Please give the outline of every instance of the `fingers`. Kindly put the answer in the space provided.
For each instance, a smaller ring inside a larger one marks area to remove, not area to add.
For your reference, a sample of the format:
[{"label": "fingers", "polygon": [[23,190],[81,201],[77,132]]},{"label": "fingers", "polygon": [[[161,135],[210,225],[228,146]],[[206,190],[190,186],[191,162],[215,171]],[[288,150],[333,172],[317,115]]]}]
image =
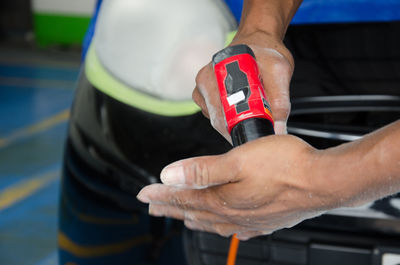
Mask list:
[{"label": "fingers", "polygon": [[184,210],[178,207],[155,204],[150,204],[149,209],[149,214],[157,217],[161,217],[165,216],[184,221],[186,227],[192,230],[202,231],[206,232],[215,233],[220,235],[226,237],[230,236],[236,233],[241,233],[247,236],[249,228],[244,227],[237,225],[229,223],[222,217],[210,212],[206,211],[188,210]]},{"label": "fingers", "polygon": [[149,215],[151,215],[157,217],[169,217],[180,220],[185,220],[185,211],[177,207],[163,205],[150,203],[149,206],[149,211],[148,209]]},{"label": "fingers", "polygon": [[207,232],[219,234],[221,236],[228,237],[237,234],[238,239],[244,241],[257,236],[269,234],[271,233],[268,231],[263,232],[259,231],[253,231],[249,230],[249,227],[245,227],[229,223],[222,217],[216,214],[205,211],[187,210],[183,210],[177,207],[153,204],[150,204],[149,209],[149,214],[158,217],[169,217],[180,220],[184,221],[186,227],[192,230],[202,231]]},{"label": "fingers", "polygon": [[220,236],[227,237],[231,236],[236,233],[243,233],[248,230],[248,228],[228,223],[215,223],[211,225],[205,225],[204,223],[193,221],[187,220],[186,219],[184,223],[187,228],[188,228],[192,230],[202,231],[206,232],[219,234]]},{"label": "fingers", "polygon": [[196,190],[182,189],[168,186],[160,184],[154,184],[147,186],[140,191],[137,197],[137,199],[144,203],[156,204],[160,205],[169,206],[174,206],[179,208],[183,210],[206,210],[211,211],[218,207],[218,199],[212,194],[210,190]]},{"label": "fingers", "polygon": [[237,234],[237,238],[242,241],[245,241],[258,236],[265,235],[272,233],[272,231],[253,231],[249,230],[249,227],[245,227],[229,223],[223,218],[215,214],[205,211],[193,211],[189,210],[185,211],[177,207],[168,206],[162,205],[150,204],[149,209],[149,214],[158,217],[169,217],[180,220],[184,221],[185,226],[190,229],[200,231],[219,234],[220,236],[227,237]]},{"label": "fingers", "polygon": [[214,156],[207,156],[182,160],[171,164],[162,170],[161,175],[161,181],[165,184],[171,186],[185,187],[199,189],[238,181],[237,172],[240,172],[237,169],[238,164],[234,156],[227,154]]},{"label": "fingers", "polygon": [[293,67],[287,58],[276,51],[271,49],[265,49],[266,55],[262,56],[258,63],[262,78],[262,81],[270,104],[275,125],[275,134],[286,134],[286,124],[290,111],[291,103],[290,105],[289,90],[290,82],[293,71]]},{"label": "fingers", "polygon": [[203,114],[206,118],[210,119],[209,115],[205,101],[203,97],[200,93],[197,87],[196,87],[193,92],[192,94],[192,98],[197,105],[201,108]]},{"label": "fingers", "polygon": [[225,139],[231,142],[231,138],[228,132],[224,117],[222,106],[220,99],[219,92],[216,81],[214,72],[211,63],[202,68],[196,77],[196,87],[193,93],[193,100],[202,108],[203,112],[210,120],[212,127],[218,131]]},{"label": "fingers", "polygon": [[227,222],[224,218],[216,214],[212,213],[208,211],[190,210],[184,210],[178,207],[174,206],[163,205],[155,204],[149,204],[149,214],[153,216],[160,217],[170,217],[175,219],[184,220],[192,222],[196,222],[204,224],[210,225],[214,223],[223,223]]}]

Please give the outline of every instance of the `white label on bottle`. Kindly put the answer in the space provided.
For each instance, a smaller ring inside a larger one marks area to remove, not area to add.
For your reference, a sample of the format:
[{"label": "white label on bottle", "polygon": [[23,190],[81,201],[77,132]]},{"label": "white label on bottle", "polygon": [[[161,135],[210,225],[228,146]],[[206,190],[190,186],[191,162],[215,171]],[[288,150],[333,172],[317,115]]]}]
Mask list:
[{"label": "white label on bottle", "polygon": [[244,91],[240,91],[233,94],[228,97],[227,98],[228,102],[230,106],[234,105],[240,102],[241,101],[245,100],[245,96],[243,92]]}]

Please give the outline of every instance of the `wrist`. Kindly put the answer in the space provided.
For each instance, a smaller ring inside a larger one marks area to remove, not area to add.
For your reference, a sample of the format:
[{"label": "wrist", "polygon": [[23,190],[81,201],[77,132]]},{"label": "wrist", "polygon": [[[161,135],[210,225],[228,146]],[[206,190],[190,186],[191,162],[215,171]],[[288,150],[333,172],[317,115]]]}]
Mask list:
[{"label": "wrist", "polygon": [[349,164],[348,162],[344,162],[345,160],[342,148],[333,148],[329,149],[316,151],[316,157],[313,164],[311,180],[315,189],[315,191],[319,193],[319,198],[321,198],[321,203],[326,211],[337,208],[346,206],[353,196],[351,191],[355,191],[349,188],[354,185],[351,178],[346,170]]},{"label": "wrist", "polygon": [[326,203],[330,209],[342,207],[352,207],[359,206],[378,198],[377,195],[377,185],[375,176],[373,175],[375,164],[371,156],[372,150],[365,146],[361,146],[360,140],[321,151],[318,166],[316,172],[319,185],[326,195]]},{"label": "wrist", "polygon": [[359,206],[395,193],[400,190],[400,166],[399,162],[400,153],[398,148],[400,141],[400,122],[397,122],[366,136],[359,140],[324,150],[317,151],[313,163],[313,168],[308,169],[312,174],[309,179],[311,183],[310,186],[320,193],[328,210],[334,208]]},{"label": "wrist", "polygon": [[354,206],[355,202],[363,188],[364,183],[360,182],[360,179],[355,176],[359,173],[357,167],[360,165],[355,165],[354,160],[359,160],[358,154],[354,153],[351,146],[352,142],[324,150],[314,150],[305,165],[305,169],[304,173],[306,181],[307,189],[310,195],[313,199],[313,204],[314,210],[321,211],[328,211],[337,208]]},{"label": "wrist", "polygon": [[271,16],[265,15],[262,19],[258,20],[252,19],[254,18],[245,19],[242,21],[238,28],[237,36],[248,36],[258,34],[262,34],[264,35],[282,42],[284,38],[286,31],[286,26],[280,21],[279,17],[275,16]]},{"label": "wrist", "polygon": [[282,41],[285,35],[287,29],[302,0],[271,0],[267,1],[263,0],[245,0],[244,3],[241,21],[238,30],[239,34],[248,35],[257,32],[264,32],[281,40]]}]

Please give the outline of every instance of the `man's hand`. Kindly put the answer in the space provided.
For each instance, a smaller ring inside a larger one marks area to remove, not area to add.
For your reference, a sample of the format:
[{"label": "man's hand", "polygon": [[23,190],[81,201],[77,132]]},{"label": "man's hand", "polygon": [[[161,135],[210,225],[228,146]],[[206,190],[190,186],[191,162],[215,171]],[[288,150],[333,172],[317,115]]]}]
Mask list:
[{"label": "man's hand", "polygon": [[324,150],[317,150],[298,138],[289,135],[264,137],[238,147],[223,155],[193,158],[176,162],[165,168],[161,174],[161,178],[164,184],[154,184],[146,187],[138,194],[138,200],[150,204],[149,213],[156,216],[168,216],[183,220],[188,228],[218,233],[226,237],[237,232],[239,239],[245,239],[295,225],[305,219],[313,217],[333,208],[341,207],[357,206],[400,191],[400,120],[367,136],[360,140]]},{"label": "man's hand", "polygon": [[[289,86],[294,67],[294,62],[290,53],[279,38],[265,32],[257,31],[250,34],[238,34],[233,41],[231,45],[242,44],[246,44],[251,47],[255,54],[261,75],[262,81],[272,112],[275,123],[275,130],[276,134],[286,134],[286,122],[290,111]],[[196,80],[196,87],[193,93],[193,99],[202,109],[204,115],[209,118],[213,127],[229,141],[231,140],[230,136],[227,131],[222,107],[215,77],[211,63],[202,68],[198,74]]]},{"label": "man's hand", "polygon": [[183,220],[188,228],[217,233],[223,236],[229,236],[237,232],[239,239],[244,240],[255,236],[267,234],[279,229],[292,226],[307,218],[319,215],[332,206],[331,193],[326,192],[327,187],[318,180],[318,176],[313,168],[319,152],[298,138],[286,135],[266,137],[254,141],[234,149],[224,155],[193,158],[176,162],[164,169],[160,177],[164,184],[155,184],[145,187],[138,196],[139,200],[150,204],[149,209],[150,214],[157,216],[167,216]]}]

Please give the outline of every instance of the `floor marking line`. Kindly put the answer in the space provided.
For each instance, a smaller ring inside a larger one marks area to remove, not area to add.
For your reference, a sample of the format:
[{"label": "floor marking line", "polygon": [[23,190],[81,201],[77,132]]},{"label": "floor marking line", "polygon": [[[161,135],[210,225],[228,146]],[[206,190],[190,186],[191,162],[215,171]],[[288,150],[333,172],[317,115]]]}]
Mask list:
[{"label": "floor marking line", "polygon": [[58,250],[56,250],[54,251],[48,255],[43,259],[37,263],[35,264],[38,265],[57,265],[58,263]]},{"label": "floor marking line", "polygon": [[44,131],[53,127],[68,120],[70,116],[70,112],[69,109],[68,109],[49,117],[30,126],[23,128],[11,133],[10,135],[4,138],[0,138],[0,148],[2,148],[9,145],[15,141],[21,138],[24,138],[37,133]]},{"label": "floor marking line", "polygon": [[57,171],[53,171],[42,175],[23,180],[1,191],[0,192],[0,212],[8,208],[32,195],[41,189],[45,187],[53,181],[57,179],[60,174],[58,169]]},{"label": "floor marking line", "polygon": [[136,246],[143,244],[150,243],[152,238],[151,235],[145,235],[134,237],[134,238],[115,243],[103,245],[96,245],[92,246],[88,245],[82,245],[74,242],[63,233],[59,231],[58,239],[59,249],[70,253],[78,257],[87,258],[104,256],[122,253]]}]

